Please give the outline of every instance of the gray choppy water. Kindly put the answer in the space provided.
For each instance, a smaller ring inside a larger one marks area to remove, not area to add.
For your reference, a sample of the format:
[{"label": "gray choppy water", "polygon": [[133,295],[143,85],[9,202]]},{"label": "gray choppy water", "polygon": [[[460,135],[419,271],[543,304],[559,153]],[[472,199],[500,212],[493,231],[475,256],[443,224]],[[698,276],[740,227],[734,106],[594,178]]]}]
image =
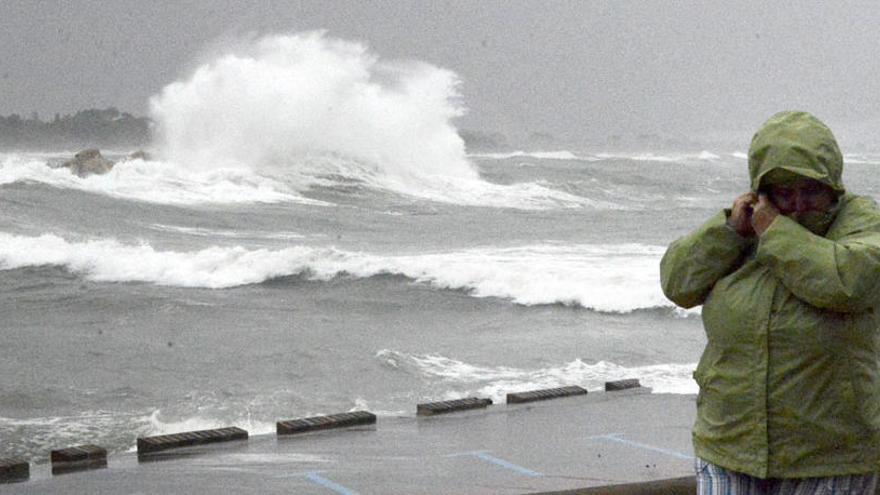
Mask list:
[{"label": "gray choppy water", "polygon": [[[509,391],[568,384],[597,387],[606,379],[634,376],[662,391],[693,392],[690,373],[704,343],[698,317],[677,312],[659,294],[656,263],[665,245],[728,203],[747,187],[745,159],[730,153],[696,153],[671,155],[491,156],[471,157],[481,177],[477,182],[434,184],[415,194],[377,186],[372,177],[355,173],[323,174],[304,186],[301,177],[215,171],[199,175],[171,172],[163,162],[122,163],[110,176],[75,179],[45,165],[53,158],[39,154],[0,154],[0,344],[0,453],[44,459],[49,449],[90,441],[121,451],[133,448],[135,436],[234,424],[259,432],[271,431],[277,419],[365,408],[384,414],[413,414],[415,402],[479,394],[499,398]],[[856,192],[880,197],[875,157],[851,157],[844,179]]]}]

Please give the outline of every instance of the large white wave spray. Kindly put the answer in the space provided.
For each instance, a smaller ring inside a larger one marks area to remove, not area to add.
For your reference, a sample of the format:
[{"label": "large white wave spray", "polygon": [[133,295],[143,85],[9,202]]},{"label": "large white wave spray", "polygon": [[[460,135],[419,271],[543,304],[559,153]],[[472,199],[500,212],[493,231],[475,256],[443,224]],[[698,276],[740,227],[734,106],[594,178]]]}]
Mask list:
[{"label": "large white wave spray", "polygon": [[151,111],[157,122],[160,148],[175,162],[204,168],[241,167],[269,169],[288,166],[292,160],[315,154],[334,154],[379,167],[385,173],[404,178],[413,173],[476,178],[476,172],[466,160],[463,141],[450,121],[464,112],[457,102],[457,78],[453,72],[422,63],[387,63],[370,53],[363,44],[331,39],[319,31],[299,35],[271,36],[237,47],[198,68],[188,79],[171,84],[151,100]]},{"label": "large white wave spray", "polygon": [[301,34],[268,36],[226,49],[182,80],[169,85],[151,100],[151,113],[157,124],[157,147],[167,160],[188,168],[207,170],[235,168],[273,176],[283,176],[294,188],[302,190],[338,177],[401,193],[434,200],[476,205],[534,208],[565,206],[598,205],[586,199],[534,184],[504,186],[483,182],[465,154],[465,144],[451,121],[464,113],[457,89],[460,81],[453,72],[421,62],[387,62],[370,52],[364,44],[328,38],[322,31]]}]

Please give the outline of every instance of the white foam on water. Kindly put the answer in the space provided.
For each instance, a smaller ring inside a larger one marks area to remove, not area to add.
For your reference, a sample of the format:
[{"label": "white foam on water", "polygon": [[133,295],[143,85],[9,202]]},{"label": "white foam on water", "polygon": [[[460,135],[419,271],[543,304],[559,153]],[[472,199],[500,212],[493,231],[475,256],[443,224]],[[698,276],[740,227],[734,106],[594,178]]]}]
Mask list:
[{"label": "white foam on water", "polygon": [[844,164],[857,164],[861,165],[865,164],[874,165],[880,164],[880,154],[874,153],[855,153],[849,154],[844,154]]},{"label": "white foam on water", "polygon": [[662,154],[651,152],[625,153],[616,152],[614,153],[598,153],[593,156],[601,160],[618,159],[630,160],[640,162],[679,163],[704,162],[709,161],[711,162],[721,160],[721,156],[713,152],[706,150],[693,153],[680,153]]},{"label": "white foam on water", "polygon": [[153,224],[148,227],[154,230],[168,232],[174,232],[192,236],[203,237],[242,238],[251,239],[255,238],[277,240],[297,240],[306,238],[304,234],[288,231],[262,232],[234,230],[221,230],[161,224]]},{"label": "white foam on water", "polygon": [[659,162],[671,162],[678,161],[676,157],[657,155],[653,153],[622,154],[598,153],[596,156],[601,159],[624,159],[636,161]]},{"label": "white foam on water", "polygon": [[45,265],[61,266],[88,279],[101,282],[145,282],[159,285],[218,289],[259,283],[276,278],[297,275],[314,280],[329,280],[339,276],[365,278],[386,274],[400,275],[440,289],[466,290],[471,296],[504,298],[523,305],[565,304],[606,312],[624,313],[640,309],[673,307],[660,290],[658,265],[665,247],[637,244],[583,245],[542,244],[513,247],[486,247],[417,254],[382,255],[341,250],[331,247],[296,246],[277,250],[214,246],[196,251],[158,251],[148,244],[124,244],[112,239],[68,241],[56,235],[20,236],[0,232],[0,270]]},{"label": "white foam on water", "polygon": [[209,171],[193,171],[162,161],[127,160],[119,162],[106,174],[80,178],[65,168],[51,168],[47,163],[45,156],[29,154],[9,154],[0,161],[0,185],[18,182],[37,182],[60,188],[74,189],[124,199],[164,204],[188,205],[238,203],[276,203],[285,202],[315,205],[330,205],[325,202],[305,198],[282,181],[237,169],[217,169]]},{"label": "white foam on water", "polygon": [[350,185],[353,181],[374,188],[433,201],[463,205],[536,210],[562,208],[621,209],[620,205],[570,194],[536,182],[502,185],[483,181],[444,176],[423,177],[419,189],[397,178],[378,175],[375,169],[338,157],[301,157],[297,170],[271,176],[237,168],[216,169],[207,171],[191,170],[166,161],[129,160],[119,162],[109,173],[82,178],[70,173],[66,168],[50,168],[43,154],[8,154],[0,160],[0,185],[21,182],[43,183],[54,187],[72,189],[128,200],[175,205],[270,203],[293,203],[323,206],[333,206],[327,202],[304,197],[301,193],[315,186]]},{"label": "white foam on water", "polygon": [[716,154],[705,150],[700,152],[697,156],[698,159],[703,160],[717,160],[721,158],[721,157]]},{"label": "white foam on water", "polygon": [[[581,160],[582,158],[570,151],[565,150],[551,151],[532,151],[530,152],[520,150],[509,152],[485,153],[472,153],[467,156],[475,158],[499,160],[522,157],[527,158],[533,158],[547,160]],[[585,156],[584,160],[595,160],[595,158]]]},{"label": "white foam on water", "polygon": [[27,459],[37,461],[47,459],[48,451],[60,446],[87,443],[97,443],[105,446],[112,451],[125,450],[133,440],[133,436],[144,433],[149,415],[141,413],[96,410],[73,415],[23,418],[14,418],[0,417],[0,428],[4,433],[5,439],[15,438],[3,448],[9,455],[21,456]]},{"label": "white foam on water", "polygon": [[451,202],[459,205],[532,210],[540,210],[566,208],[585,208],[593,210],[618,210],[626,208],[617,203],[589,198],[572,194],[552,188],[542,181],[501,185],[483,181],[475,181],[449,177],[435,177],[425,182],[426,186],[415,192],[407,192],[404,184],[388,181],[387,187],[398,192],[438,202]]},{"label": "white foam on water", "polygon": [[75,423],[83,424],[82,428],[91,428],[116,422],[121,418],[140,417],[138,413],[123,413],[108,411],[84,411],[83,413],[74,415],[42,417],[20,418],[12,418],[0,416],[0,424],[11,427],[28,427],[39,426],[49,427]]},{"label": "white foam on water", "polygon": [[487,396],[498,402],[503,402],[507,393],[577,385],[592,390],[603,389],[604,382],[632,378],[638,378],[642,386],[651,388],[653,393],[696,394],[699,388],[691,376],[697,363],[670,363],[627,367],[604,361],[589,363],[579,359],[556,366],[537,369],[525,369],[502,366],[493,367],[474,365],[436,354],[410,354],[383,348],[376,354],[376,358],[385,365],[397,369],[403,368],[418,375],[441,380],[455,388],[448,391],[443,400],[456,399],[474,395]]},{"label": "white foam on water", "polygon": [[421,177],[416,187],[412,182],[382,172],[373,167],[339,156],[308,156],[299,162],[295,170],[286,171],[285,180],[303,189],[318,186],[329,187],[359,185],[438,202],[467,206],[539,210],[563,208],[623,209],[619,204],[575,195],[553,188],[541,181],[501,185],[477,179],[438,175]]},{"label": "white foam on water", "polygon": [[[880,164],[880,154],[873,152],[867,152],[863,153],[847,153],[843,155],[844,161],[845,164],[870,165],[876,165]],[[748,154],[744,152],[734,152],[728,154],[729,156],[744,160],[748,160]]]},{"label": "white foam on water", "polygon": [[205,430],[232,427],[242,428],[252,435],[271,433],[275,432],[276,426],[275,422],[257,420],[247,416],[238,419],[216,418],[205,416],[194,416],[179,420],[165,420],[161,419],[162,411],[157,409],[149,416],[149,431],[146,436],[163,435],[184,432]]},{"label": "white foam on water", "polygon": [[377,408],[373,406],[365,399],[361,397],[358,397],[354,399],[355,405],[346,412],[367,411],[381,417],[393,417],[406,415],[412,411],[406,410],[389,410]]}]

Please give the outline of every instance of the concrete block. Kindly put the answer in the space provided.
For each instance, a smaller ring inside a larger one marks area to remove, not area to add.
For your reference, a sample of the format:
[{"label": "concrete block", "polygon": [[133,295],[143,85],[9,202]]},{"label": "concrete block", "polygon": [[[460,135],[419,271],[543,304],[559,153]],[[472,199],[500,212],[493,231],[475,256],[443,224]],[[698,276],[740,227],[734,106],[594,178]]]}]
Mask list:
[{"label": "concrete block", "polygon": [[585,395],[588,393],[586,389],[578,386],[568,386],[556,388],[514,393],[509,393],[506,400],[508,404],[531,402],[580,395]]},{"label": "concrete block", "polygon": [[137,439],[137,447],[138,455],[153,453],[176,448],[239,440],[248,440],[248,431],[235,427],[229,427],[220,429],[193,431],[166,435],[147,437],[141,437]]},{"label": "concrete block", "polygon": [[69,472],[92,469],[99,469],[107,466],[107,450],[97,445],[82,445],[63,449],[51,450],[50,457],[53,474],[61,474]]},{"label": "concrete block", "polygon": [[29,462],[15,458],[0,458],[0,483],[8,483],[24,481],[29,479]]},{"label": "concrete block", "polygon": [[288,435],[335,428],[341,428],[360,425],[376,424],[376,415],[366,411],[357,411],[353,412],[281,421],[276,423],[276,431],[277,435]]},{"label": "concrete block", "polygon": [[467,398],[455,400],[417,404],[417,415],[422,416],[426,416],[449,413],[453,412],[487,407],[493,403],[491,399],[485,398]]},{"label": "concrete block", "polygon": [[640,384],[639,379],[634,378],[632,379],[626,379],[622,380],[605,382],[605,391],[617,391],[635,388],[639,388]]}]

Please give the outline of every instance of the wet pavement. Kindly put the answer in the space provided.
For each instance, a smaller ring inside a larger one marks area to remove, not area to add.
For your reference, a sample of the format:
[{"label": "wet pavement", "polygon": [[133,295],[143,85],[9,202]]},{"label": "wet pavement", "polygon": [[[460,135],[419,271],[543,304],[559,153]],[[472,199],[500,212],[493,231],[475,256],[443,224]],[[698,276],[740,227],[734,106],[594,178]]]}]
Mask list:
[{"label": "wet pavement", "polygon": [[288,436],[260,435],[244,440],[166,451],[139,460],[135,453],[110,456],[106,467],[52,476],[49,464],[31,465],[31,480],[0,486],[2,494],[55,494],[70,493],[117,494],[178,493],[201,494],[228,493],[379,494],[518,494],[556,491],[679,478],[692,474],[692,452],[690,432],[695,413],[694,395],[650,394],[641,389],[617,392],[592,392],[587,395],[521,404],[499,404],[483,409],[425,417],[379,417],[376,424]]}]

